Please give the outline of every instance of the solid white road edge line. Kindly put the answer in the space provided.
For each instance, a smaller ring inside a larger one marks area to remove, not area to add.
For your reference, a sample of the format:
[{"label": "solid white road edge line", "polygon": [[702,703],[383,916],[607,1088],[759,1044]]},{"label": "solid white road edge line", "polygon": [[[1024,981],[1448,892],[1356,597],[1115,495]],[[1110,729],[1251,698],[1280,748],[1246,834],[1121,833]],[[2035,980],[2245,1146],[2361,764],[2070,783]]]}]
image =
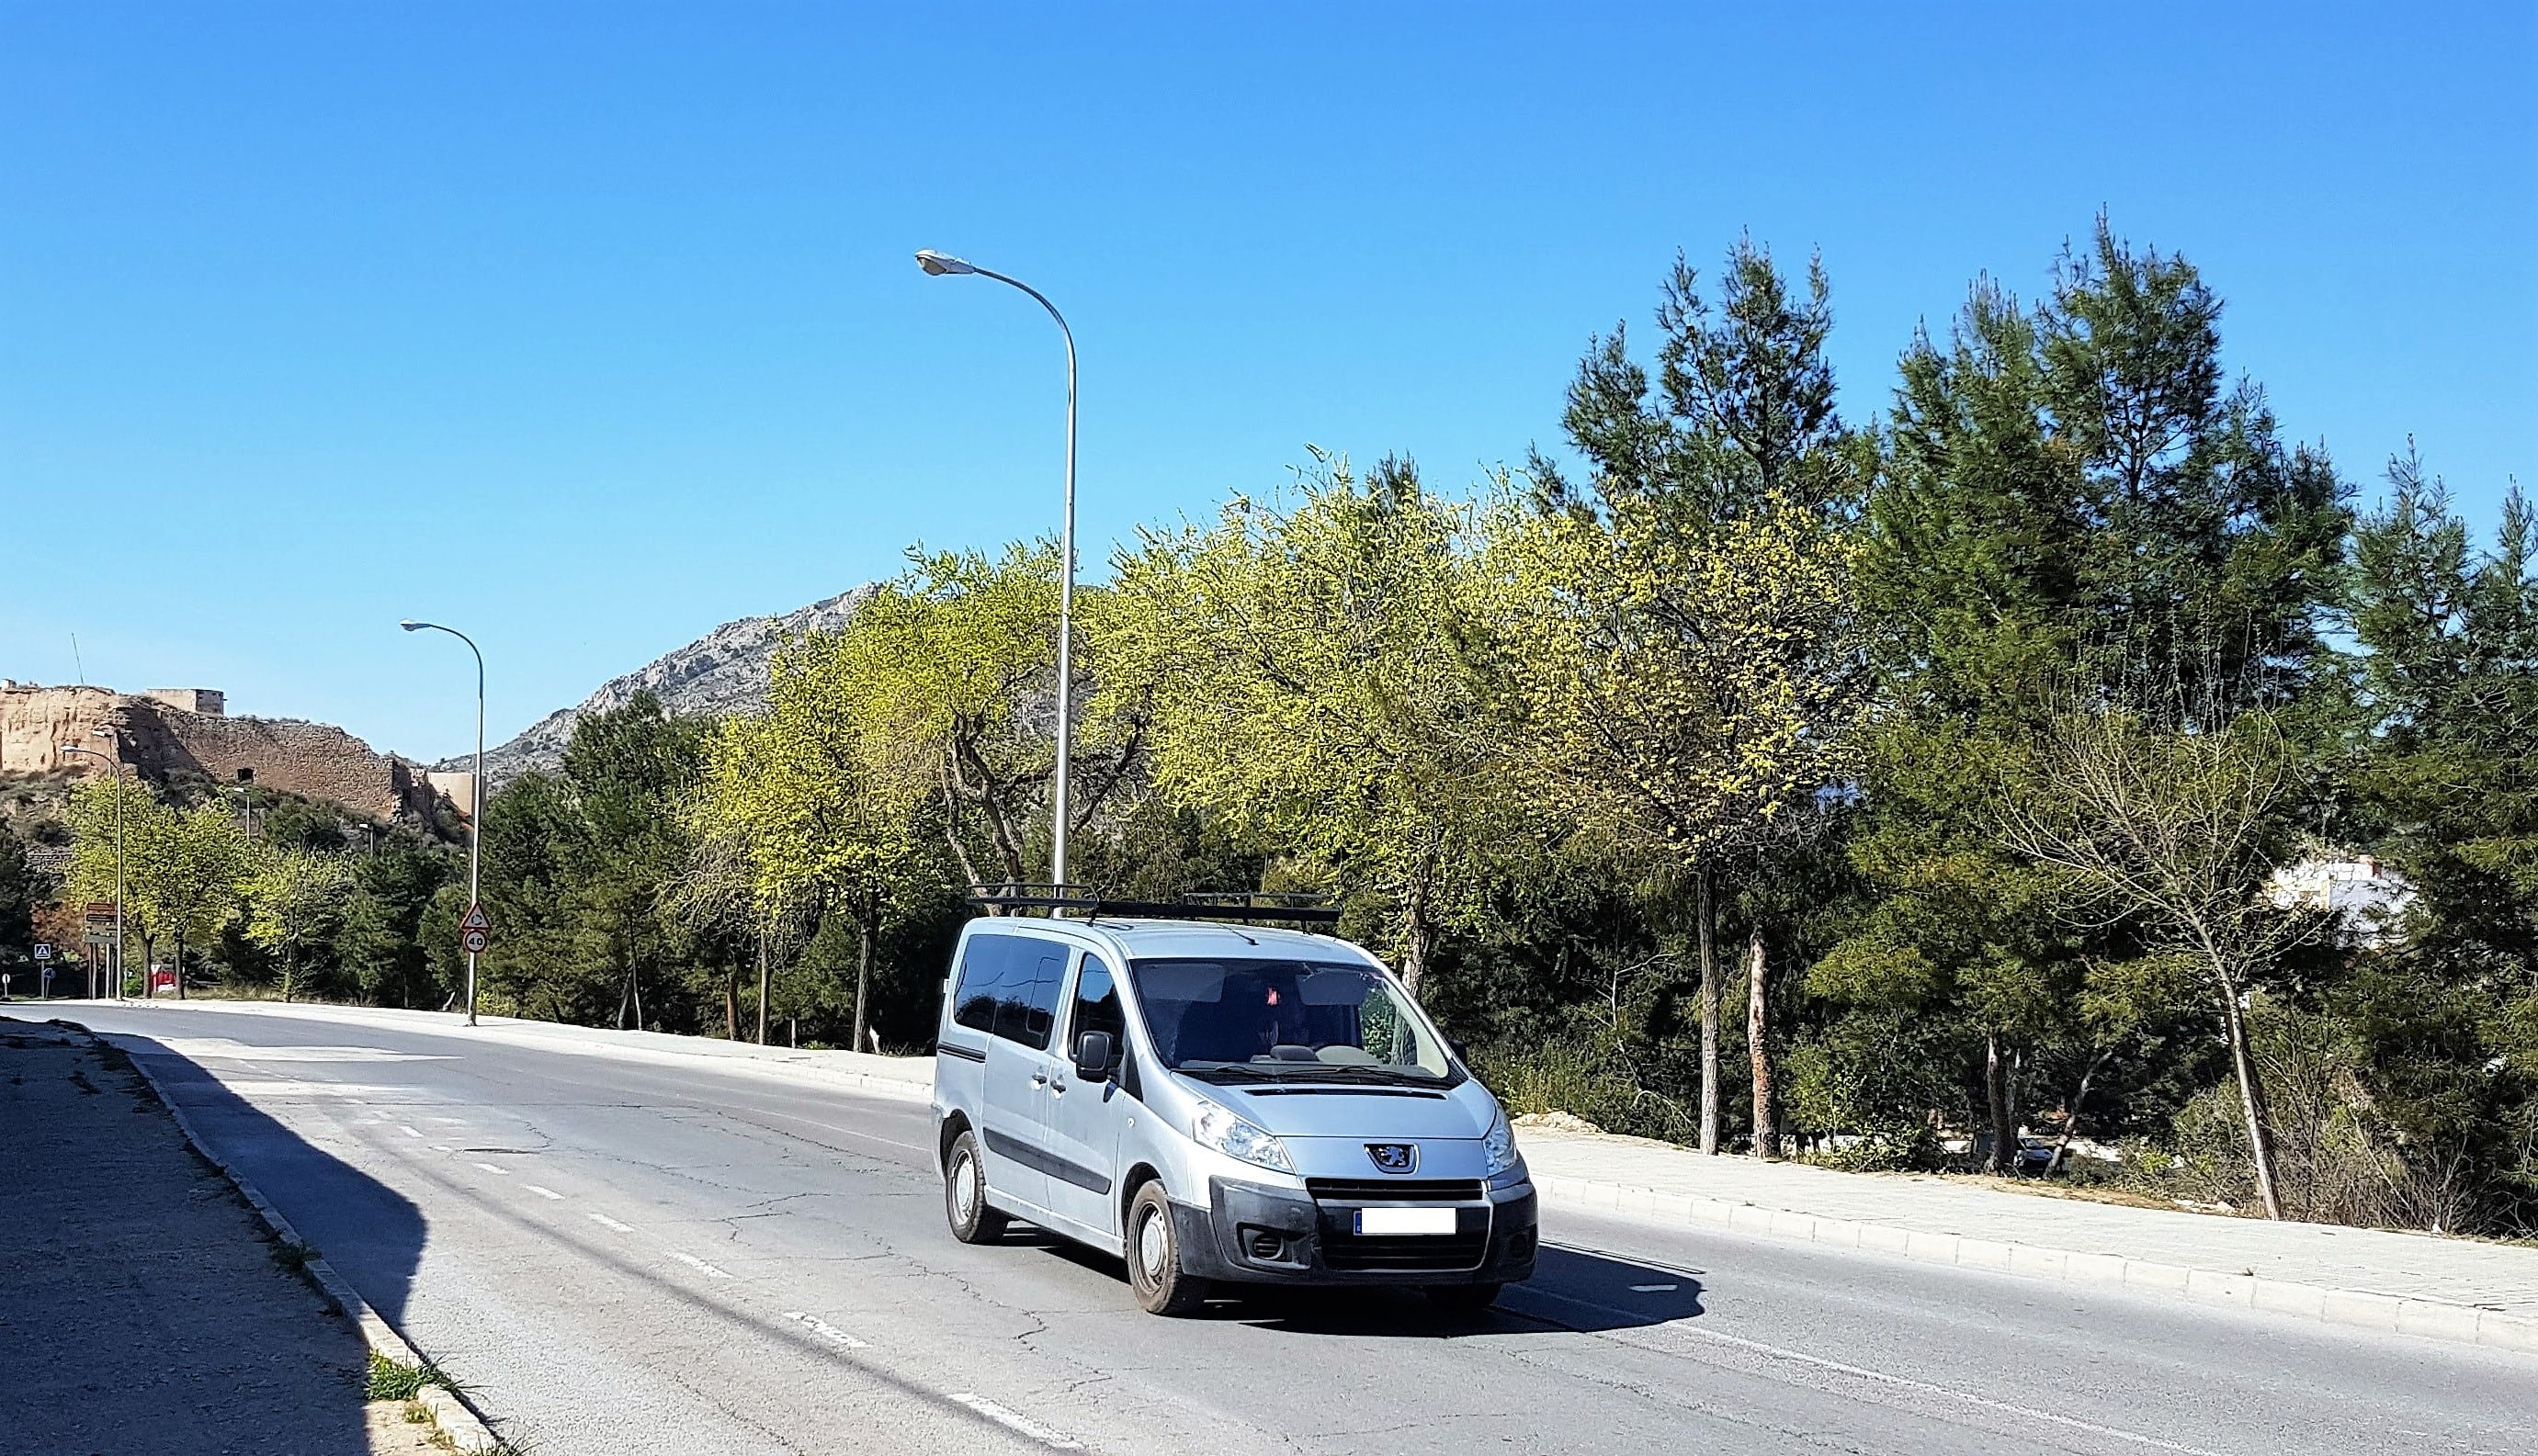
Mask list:
[{"label": "solid white road edge line", "polygon": [[1083,1449],[1080,1443],[1061,1435],[995,1402],[971,1393],[951,1393],[948,1398],[982,1416],[1027,1437],[1055,1449],[1066,1450]]},{"label": "solid white road edge line", "polygon": [[[1655,1327],[1672,1334],[1688,1335],[1771,1357],[1949,1401],[1960,1402],[2026,1421],[2044,1423],[2105,1438],[2186,1456],[2227,1456],[2223,1453],[2039,1409],[1998,1401],[1964,1390],[1834,1359],[1703,1327],[1689,1320],[1668,1320]],[[1521,1298],[1546,1298],[1613,1315],[1631,1315],[1631,1311],[1548,1290],[1525,1288]],[[1600,1336],[1630,1344],[1640,1343],[1611,1331],[1599,1331]]]}]

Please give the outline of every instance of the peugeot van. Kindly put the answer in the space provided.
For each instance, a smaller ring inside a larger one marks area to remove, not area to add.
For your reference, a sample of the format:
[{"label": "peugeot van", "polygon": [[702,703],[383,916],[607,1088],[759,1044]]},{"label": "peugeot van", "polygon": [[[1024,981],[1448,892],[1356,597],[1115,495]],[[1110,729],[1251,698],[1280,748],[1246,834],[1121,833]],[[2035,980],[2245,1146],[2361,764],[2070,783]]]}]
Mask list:
[{"label": "peugeot van", "polygon": [[1448,1311],[1477,1312],[1534,1270],[1538,1201],[1505,1115],[1380,961],[1362,948],[1327,936],[1247,924],[1102,916],[1083,918],[981,917],[966,927],[955,954],[938,1036],[933,1103],[947,1216],[956,1238],[991,1243],[1014,1218],[1124,1259],[1138,1302],[1156,1314],[1188,1314],[1219,1285],[1385,1285],[1418,1288]]}]

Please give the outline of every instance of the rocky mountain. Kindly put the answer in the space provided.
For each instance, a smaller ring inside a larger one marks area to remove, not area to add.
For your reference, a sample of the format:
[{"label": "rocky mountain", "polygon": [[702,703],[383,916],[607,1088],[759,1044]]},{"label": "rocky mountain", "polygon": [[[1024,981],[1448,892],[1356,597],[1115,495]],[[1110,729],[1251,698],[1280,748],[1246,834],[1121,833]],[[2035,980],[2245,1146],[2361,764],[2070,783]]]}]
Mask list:
[{"label": "rocky mountain", "polygon": [[[507,742],[486,752],[488,786],[498,786],[526,769],[557,769],[580,715],[620,707],[639,692],[650,691],[670,711],[685,715],[720,715],[762,706],[768,686],[771,656],[782,640],[811,630],[835,630],[874,590],[868,584],[781,616],[746,618],[722,625],[696,641],[672,651],[637,670],[607,682],[577,705],[553,712]],[[463,770],[472,765],[472,755],[443,760],[435,769]]]}]

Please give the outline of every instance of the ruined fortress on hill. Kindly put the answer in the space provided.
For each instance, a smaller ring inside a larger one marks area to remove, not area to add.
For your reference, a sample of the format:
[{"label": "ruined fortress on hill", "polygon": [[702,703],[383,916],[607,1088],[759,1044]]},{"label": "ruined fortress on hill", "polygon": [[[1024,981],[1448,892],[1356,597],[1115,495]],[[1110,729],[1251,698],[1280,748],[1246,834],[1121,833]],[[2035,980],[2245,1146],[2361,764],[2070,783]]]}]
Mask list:
[{"label": "ruined fortress on hill", "polygon": [[195,776],[226,786],[245,767],[258,786],[330,802],[364,818],[430,821],[469,803],[469,774],[432,771],[391,755],[381,755],[336,726],[299,720],[228,716],[223,693],[206,689],[157,690],[128,695],[97,686],[40,686],[0,679],[0,775],[78,775],[108,771],[101,760],[61,751],[69,743],[117,757],[145,779],[163,783]]}]

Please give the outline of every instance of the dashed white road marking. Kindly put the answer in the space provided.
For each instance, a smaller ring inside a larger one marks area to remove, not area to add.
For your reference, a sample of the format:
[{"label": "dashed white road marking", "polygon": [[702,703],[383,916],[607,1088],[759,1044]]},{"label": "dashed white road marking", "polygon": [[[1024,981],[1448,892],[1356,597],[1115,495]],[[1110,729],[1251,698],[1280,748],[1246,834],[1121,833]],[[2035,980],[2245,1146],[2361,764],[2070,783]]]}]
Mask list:
[{"label": "dashed white road marking", "polygon": [[704,1260],[681,1251],[672,1251],[672,1257],[711,1278],[720,1279],[727,1279],[731,1278],[728,1272]]},{"label": "dashed white road marking", "polygon": [[952,1393],[949,1398],[985,1418],[1054,1449],[1067,1450],[1083,1449],[1079,1442],[1067,1438],[995,1402],[971,1393]]},{"label": "dashed white road marking", "polygon": [[420,1130],[410,1125],[399,1124],[399,1130],[408,1136],[420,1139],[425,1136]]},{"label": "dashed white road marking", "polygon": [[621,1222],[601,1213],[591,1212],[587,1215],[591,1220],[612,1230],[621,1233],[634,1231],[633,1225]]},{"label": "dashed white road marking", "polygon": [[798,1322],[822,1338],[848,1350],[869,1348],[867,1343],[806,1312],[792,1311],[785,1314],[785,1318]]},{"label": "dashed white road marking", "polygon": [[564,1195],[541,1185],[532,1183],[524,1185],[528,1191],[551,1200],[562,1200]]},{"label": "dashed white road marking", "polygon": [[497,1175],[508,1176],[508,1170],[488,1162],[476,1161],[472,1166]]},{"label": "dashed white road marking", "polygon": [[429,1151],[443,1154],[449,1154],[455,1151],[451,1147],[440,1145],[428,1145]]}]

